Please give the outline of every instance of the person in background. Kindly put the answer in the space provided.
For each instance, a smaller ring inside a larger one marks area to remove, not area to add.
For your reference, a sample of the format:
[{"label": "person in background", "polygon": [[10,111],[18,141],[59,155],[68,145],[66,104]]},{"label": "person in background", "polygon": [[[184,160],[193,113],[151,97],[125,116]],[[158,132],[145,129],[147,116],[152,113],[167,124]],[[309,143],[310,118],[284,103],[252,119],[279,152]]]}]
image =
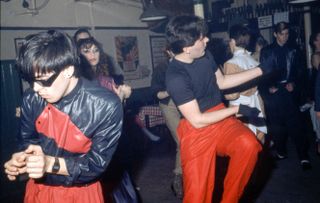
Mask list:
[{"label": "person in background", "polygon": [[29,177],[26,187],[24,202],[28,203],[41,202],[89,202],[93,203],[104,202],[101,186],[99,180],[101,175],[107,168],[116,148],[121,134],[123,114],[122,106],[119,98],[112,93],[83,78],[79,78],[79,59],[77,49],[72,39],[67,35],[59,31],[51,30],[36,34],[28,38],[21,48],[17,61],[17,66],[23,78],[30,83],[32,89],[28,89],[24,94],[21,109],[21,125],[19,139],[20,151],[13,154],[11,159],[4,164],[5,172],[10,180],[16,180],[17,176],[26,173]]},{"label": "person in background", "polygon": [[[250,120],[246,119],[242,120],[253,132],[261,143],[264,144],[267,131],[265,123],[265,119],[263,107],[263,102],[261,98],[257,89],[257,81],[253,81],[253,83],[247,83],[236,88],[228,91],[229,93],[226,92],[225,97],[229,102],[230,106],[243,104],[251,107],[255,107],[261,111],[258,117]],[[240,72],[254,68],[260,64],[255,60],[254,60],[250,52],[245,48],[248,46],[250,39],[250,33],[248,28],[243,25],[238,24],[232,26],[229,31],[230,39],[229,43],[231,51],[233,54],[232,58],[225,62],[223,70],[226,75]]]},{"label": "person in background", "polygon": [[316,135],[316,152],[320,157],[320,109],[319,100],[320,100],[319,96],[320,92],[319,85],[319,78],[320,56],[320,31],[317,32],[312,34],[310,37],[309,43],[311,47],[313,52],[311,58],[311,64],[312,66],[311,75],[308,81],[311,81],[309,88],[307,88],[311,90],[310,102],[316,102],[311,106],[310,111],[311,120],[312,120],[313,129]]},{"label": "person in background", "polygon": [[84,39],[92,37],[92,36],[88,29],[86,28],[79,28],[74,34],[73,38],[76,43],[81,39]]},{"label": "person in background", "polygon": [[275,157],[278,159],[285,159],[287,155],[286,147],[287,137],[291,136],[296,146],[302,169],[306,170],[312,168],[308,156],[307,139],[302,131],[302,121],[300,117],[298,98],[300,93],[299,89],[301,86],[300,81],[303,68],[299,60],[299,53],[297,49],[293,48],[287,43],[289,38],[289,25],[285,22],[280,22],[275,25],[273,34],[275,38],[275,41],[261,50],[260,61],[262,63],[272,57],[273,57],[275,62],[273,68],[275,71],[262,79],[259,84],[259,90],[265,104],[267,120],[268,131],[274,142],[276,152]]},{"label": "person in background", "polygon": [[264,38],[262,35],[259,35],[256,40],[255,43],[255,49],[253,53],[252,52],[252,57],[257,61],[259,62],[260,60],[260,55],[261,49],[268,45],[268,43]]},{"label": "person in background", "polygon": [[[94,39],[90,33],[86,28],[79,28],[74,35],[74,40],[79,48],[79,46],[94,46],[99,49],[99,53],[93,53],[97,56],[90,55],[89,52],[84,53],[79,49],[81,61],[82,72],[87,79],[92,80],[96,75],[100,83],[100,84],[110,90],[114,91],[120,98],[123,102],[125,99],[130,97],[132,91],[130,86],[123,83],[123,76],[121,75],[110,74],[113,65],[110,57],[103,51],[102,46],[99,42]],[[118,78],[122,78],[116,84],[113,77]],[[89,65],[94,69],[88,69]],[[96,70],[96,66],[100,66],[101,68],[98,67],[98,70]],[[100,74],[99,76],[95,74]],[[95,73],[93,72],[98,71]],[[78,42],[81,41],[81,43]]]},{"label": "person in background", "polygon": [[[118,96],[125,106],[125,100],[129,98],[132,91],[130,86],[124,84],[123,77],[118,75],[114,77],[112,73],[113,70],[111,62],[105,52],[104,52],[100,43],[92,37],[80,39],[77,44],[80,54],[82,75],[89,80],[92,80],[97,82],[103,87],[113,92]],[[130,136],[128,132],[124,131],[119,141],[119,146],[107,172],[103,177],[105,194],[109,199],[110,193],[114,202],[118,203],[130,201],[130,202],[134,203],[138,202],[136,192],[132,183],[129,173],[131,162],[129,158],[129,144]],[[124,118],[124,124],[126,124],[126,118]],[[112,191],[109,190],[111,184]],[[115,81],[116,78],[117,84]]]},{"label": "person in background", "polygon": [[[151,86],[152,91],[156,96],[159,101],[159,106],[164,116],[166,124],[171,134],[177,145],[176,150],[176,158],[174,172],[175,176],[172,184],[172,188],[176,196],[181,200],[183,196],[183,191],[182,174],[180,154],[179,146],[179,142],[176,131],[180,120],[181,116],[177,108],[166,90],[165,83],[165,75],[168,65],[168,60],[156,66],[154,70],[152,75]],[[170,59],[170,61],[173,56],[170,51],[166,51]]]},{"label": "person in background", "polygon": [[213,56],[218,67],[222,70],[223,70],[223,66],[226,61],[232,58],[233,55],[232,55],[229,44],[229,40],[226,40],[222,38],[211,38],[209,42],[207,44],[207,49]]},{"label": "person in background", "polygon": [[169,50],[175,55],[170,63],[166,75],[166,87],[169,94],[183,116],[179,123],[177,131],[180,143],[180,151],[182,168],[184,193],[183,200],[184,203],[211,203],[214,186],[215,176],[215,164],[217,155],[230,157],[229,163],[224,183],[223,193],[221,203],[234,203],[238,202],[255,166],[257,159],[257,155],[262,148],[252,132],[233,115],[239,114],[248,117],[257,117],[259,113],[258,109],[242,105],[227,107],[222,103],[221,90],[231,88],[258,77],[271,71],[272,61],[267,61],[263,64],[260,64],[260,68],[255,68],[231,75],[225,75],[218,69],[212,56],[206,49],[206,45],[209,40],[206,36],[207,32],[207,27],[203,19],[196,16],[186,15],[181,15],[173,18],[169,21],[165,32]]},{"label": "person in background", "polygon": [[[315,89],[315,107],[316,117],[318,120],[319,123],[320,119],[320,72],[318,69],[317,75]],[[317,150],[317,152],[319,156],[319,151],[318,152]],[[319,145],[318,146],[318,150],[319,150]]]},{"label": "person in background", "polygon": [[120,85],[116,85],[113,78],[110,73],[112,67],[107,55],[104,52],[100,43],[91,37],[84,39],[80,39],[77,44],[80,54],[82,75],[86,78],[90,80],[97,80],[100,85],[116,93],[122,101],[130,97],[132,91],[130,86],[124,84]]}]

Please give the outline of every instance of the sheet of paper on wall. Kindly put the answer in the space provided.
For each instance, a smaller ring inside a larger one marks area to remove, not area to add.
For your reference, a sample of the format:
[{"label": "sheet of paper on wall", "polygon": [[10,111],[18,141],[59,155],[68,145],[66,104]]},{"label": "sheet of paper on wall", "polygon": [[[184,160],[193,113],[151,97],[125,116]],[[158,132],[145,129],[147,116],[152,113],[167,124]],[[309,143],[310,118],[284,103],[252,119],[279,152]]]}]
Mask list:
[{"label": "sheet of paper on wall", "polygon": [[274,24],[276,24],[280,22],[285,22],[289,23],[289,12],[278,12],[280,13],[275,13],[274,16],[274,20],[273,18]]},{"label": "sheet of paper on wall", "polygon": [[273,23],[272,25],[272,15],[267,15],[269,16],[264,16],[258,17],[258,26],[261,30],[261,28],[265,28],[272,27]]},{"label": "sheet of paper on wall", "polygon": [[150,36],[151,54],[152,58],[152,62],[153,68],[157,67],[160,63],[166,62],[168,60],[168,56],[167,56],[165,51],[166,47],[166,38],[163,36]]}]

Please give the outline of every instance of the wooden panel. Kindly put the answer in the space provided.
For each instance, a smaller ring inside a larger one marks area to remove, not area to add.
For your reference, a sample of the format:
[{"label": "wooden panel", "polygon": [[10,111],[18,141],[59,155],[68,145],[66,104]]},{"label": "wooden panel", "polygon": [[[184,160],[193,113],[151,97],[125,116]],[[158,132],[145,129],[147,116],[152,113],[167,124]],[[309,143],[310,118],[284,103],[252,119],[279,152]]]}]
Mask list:
[{"label": "wooden panel", "polygon": [[[1,121],[0,126],[1,130],[0,141],[0,165],[3,166],[6,161],[11,157],[12,153],[16,152],[17,150],[16,136],[18,132],[19,126],[19,119],[16,115],[16,108],[20,106],[22,92],[21,91],[21,81],[14,65],[15,61],[11,60],[1,61]],[[15,202],[20,202],[22,201],[16,198],[22,197],[24,181],[20,182],[21,181],[10,182],[6,177],[3,168],[0,171],[1,190],[0,197],[1,202],[8,202],[8,200]]]}]

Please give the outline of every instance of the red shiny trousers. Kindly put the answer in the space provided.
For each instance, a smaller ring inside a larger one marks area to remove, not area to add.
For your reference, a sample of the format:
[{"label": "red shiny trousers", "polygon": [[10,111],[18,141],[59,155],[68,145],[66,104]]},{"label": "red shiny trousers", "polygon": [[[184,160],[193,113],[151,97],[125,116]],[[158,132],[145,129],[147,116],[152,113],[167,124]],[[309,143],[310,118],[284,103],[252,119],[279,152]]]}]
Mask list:
[{"label": "red shiny trousers", "polygon": [[100,182],[96,182],[91,184],[80,187],[73,187],[53,186],[49,186],[35,183],[31,178],[27,183],[26,188],[26,193],[24,199],[24,203],[104,203],[104,201],[101,187]]},{"label": "red shiny trousers", "polygon": [[[258,153],[262,148],[251,131],[238,120],[234,117],[230,117],[206,127],[196,129],[185,119],[181,120],[177,129],[180,142],[181,158],[183,173],[184,196],[183,203],[211,203],[214,188],[216,160],[216,155],[230,157],[229,163],[226,176],[224,180],[224,190],[221,203],[237,203],[241,196],[254,168],[257,159]],[[208,110],[208,112],[220,109],[225,108],[224,104],[220,104]]]}]

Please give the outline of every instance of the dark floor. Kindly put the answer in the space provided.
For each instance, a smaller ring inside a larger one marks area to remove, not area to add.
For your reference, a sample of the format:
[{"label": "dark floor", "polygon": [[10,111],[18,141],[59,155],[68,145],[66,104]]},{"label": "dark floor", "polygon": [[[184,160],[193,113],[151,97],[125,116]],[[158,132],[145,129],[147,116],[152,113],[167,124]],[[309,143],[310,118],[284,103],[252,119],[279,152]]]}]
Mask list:
[{"label": "dark floor", "polygon": [[[290,139],[288,142],[288,158],[284,160],[275,161],[272,157],[269,149],[264,151],[261,155],[255,171],[242,199],[242,203],[252,202],[261,203],[320,203],[320,157],[316,155],[314,138],[312,134],[306,133],[310,141],[310,157],[312,164],[312,169],[307,171],[303,171],[299,164],[295,148]],[[177,203],[182,202],[174,196],[170,188],[170,185],[173,177],[172,170],[174,166],[175,157],[174,143],[167,131],[158,132],[162,139],[158,142],[154,142],[148,141],[145,146],[145,157],[140,161],[139,170],[136,174],[133,174],[133,178],[136,184],[143,203]],[[221,186],[227,163],[227,160],[220,158],[217,165],[217,185]],[[218,187],[214,197],[214,202],[218,202],[221,192],[221,187]],[[157,134],[157,129],[153,131]]]},{"label": "dark floor", "polygon": [[[270,154],[270,150],[266,150],[261,154],[255,171],[243,197],[241,203],[248,203],[252,202],[261,203],[320,203],[320,156],[316,156],[314,137],[310,132],[306,134],[310,141],[310,156],[312,164],[312,169],[304,172],[300,167],[294,147],[291,141],[288,142],[288,158],[280,161],[275,161]],[[173,176],[172,170],[173,170],[175,158],[175,144],[168,131],[165,126],[159,126],[150,130],[160,136],[161,140],[157,142],[152,142],[141,132],[135,130],[131,131],[130,139],[124,145],[124,149],[130,151],[126,157],[133,161],[129,168],[133,181],[136,186],[138,193],[142,203],[180,203],[181,201],[174,196],[170,187]],[[4,187],[12,194],[1,198],[1,202],[21,202],[23,192],[23,188],[22,184],[12,183],[6,182],[6,184],[1,186],[1,191]],[[227,159],[218,159],[216,175],[217,185],[214,195],[214,202],[218,202],[221,195],[221,187],[227,164]]]}]

